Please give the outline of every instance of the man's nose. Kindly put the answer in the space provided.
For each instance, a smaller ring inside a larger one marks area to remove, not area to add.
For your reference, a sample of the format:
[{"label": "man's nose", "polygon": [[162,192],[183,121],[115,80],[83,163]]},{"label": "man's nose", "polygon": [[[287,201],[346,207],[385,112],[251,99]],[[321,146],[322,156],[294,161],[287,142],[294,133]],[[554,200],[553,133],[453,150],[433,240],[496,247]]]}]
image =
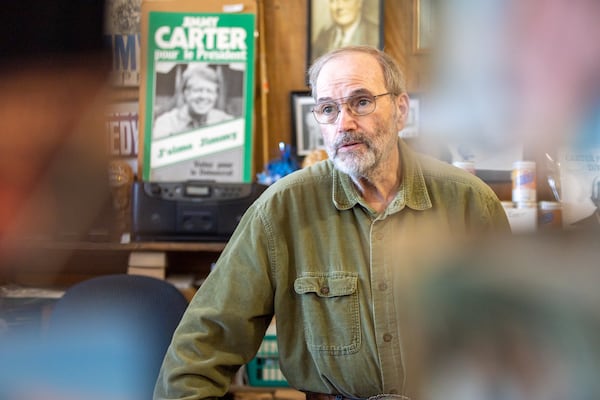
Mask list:
[{"label": "man's nose", "polygon": [[354,130],[357,126],[356,122],[356,117],[350,110],[347,104],[344,103],[339,106],[339,110],[338,117],[336,123],[338,131],[343,131]]}]

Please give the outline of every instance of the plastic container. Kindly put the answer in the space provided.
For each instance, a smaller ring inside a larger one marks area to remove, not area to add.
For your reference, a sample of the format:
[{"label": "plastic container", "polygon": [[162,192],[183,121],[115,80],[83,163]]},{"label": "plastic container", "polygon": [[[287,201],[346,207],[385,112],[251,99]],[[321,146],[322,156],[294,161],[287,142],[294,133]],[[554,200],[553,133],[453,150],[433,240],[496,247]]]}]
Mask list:
[{"label": "plastic container", "polygon": [[540,229],[562,229],[562,208],[561,203],[554,201],[540,201],[538,208],[538,225]]},{"label": "plastic container", "polygon": [[517,203],[536,202],[537,197],[536,186],[536,163],[532,161],[517,161],[513,163],[512,178],[512,198],[513,202]]},{"label": "plastic container", "polygon": [[249,385],[261,387],[289,387],[288,383],[280,369],[279,365],[277,341],[275,335],[266,335],[254,359],[249,362],[246,367],[247,371]]}]

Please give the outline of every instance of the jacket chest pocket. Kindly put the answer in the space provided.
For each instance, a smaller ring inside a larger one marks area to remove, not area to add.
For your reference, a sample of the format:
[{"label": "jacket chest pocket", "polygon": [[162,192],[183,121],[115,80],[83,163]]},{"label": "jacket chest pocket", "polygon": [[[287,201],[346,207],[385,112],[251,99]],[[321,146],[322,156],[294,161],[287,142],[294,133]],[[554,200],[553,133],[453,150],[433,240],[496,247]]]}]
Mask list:
[{"label": "jacket chest pocket", "polygon": [[326,352],[332,355],[352,354],[358,351],[361,340],[357,274],[348,272],[330,272],[328,273],[305,273],[294,281],[294,289],[298,296],[303,318],[308,347],[312,351]]}]

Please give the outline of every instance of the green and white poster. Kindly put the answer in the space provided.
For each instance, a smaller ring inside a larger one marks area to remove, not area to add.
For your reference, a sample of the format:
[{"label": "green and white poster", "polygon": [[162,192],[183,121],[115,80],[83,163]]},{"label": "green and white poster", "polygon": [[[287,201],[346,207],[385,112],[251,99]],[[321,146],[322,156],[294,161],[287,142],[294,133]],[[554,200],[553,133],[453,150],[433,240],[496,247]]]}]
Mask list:
[{"label": "green and white poster", "polygon": [[144,100],[144,129],[143,180],[151,181],[211,180],[225,182],[251,182],[254,79],[254,46],[255,14],[193,13],[150,11],[148,17],[147,42]]}]

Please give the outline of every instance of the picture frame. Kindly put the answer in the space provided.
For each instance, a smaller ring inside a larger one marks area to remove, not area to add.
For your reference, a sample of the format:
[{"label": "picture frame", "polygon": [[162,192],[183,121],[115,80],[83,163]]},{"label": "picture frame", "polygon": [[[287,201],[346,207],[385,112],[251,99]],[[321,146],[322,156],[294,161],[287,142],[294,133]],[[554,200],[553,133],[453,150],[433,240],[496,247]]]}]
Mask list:
[{"label": "picture frame", "polygon": [[413,0],[413,6],[414,14],[413,23],[414,27],[413,38],[413,51],[417,54],[424,54],[430,52],[431,43],[433,38],[434,20],[434,0]]},{"label": "picture frame", "polygon": [[[349,45],[370,45],[383,49],[383,6],[384,0],[349,0],[335,2],[330,5],[330,0],[308,0],[308,16],[307,65],[311,64],[318,57],[333,49]],[[349,24],[351,31],[350,36],[341,38],[337,29],[342,24]]]},{"label": "picture frame", "polygon": [[414,94],[409,94],[409,110],[404,128],[398,133],[401,138],[413,138],[419,136],[420,126],[420,112],[421,100],[418,95]]},{"label": "picture frame", "polygon": [[312,113],[312,109],[315,104],[313,97],[309,91],[292,91],[290,95],[291,104],[292,136],[292,141],[297,157],[300,158],[304,157],[317,149],[324,148],[323,141],[319,125]]}]

